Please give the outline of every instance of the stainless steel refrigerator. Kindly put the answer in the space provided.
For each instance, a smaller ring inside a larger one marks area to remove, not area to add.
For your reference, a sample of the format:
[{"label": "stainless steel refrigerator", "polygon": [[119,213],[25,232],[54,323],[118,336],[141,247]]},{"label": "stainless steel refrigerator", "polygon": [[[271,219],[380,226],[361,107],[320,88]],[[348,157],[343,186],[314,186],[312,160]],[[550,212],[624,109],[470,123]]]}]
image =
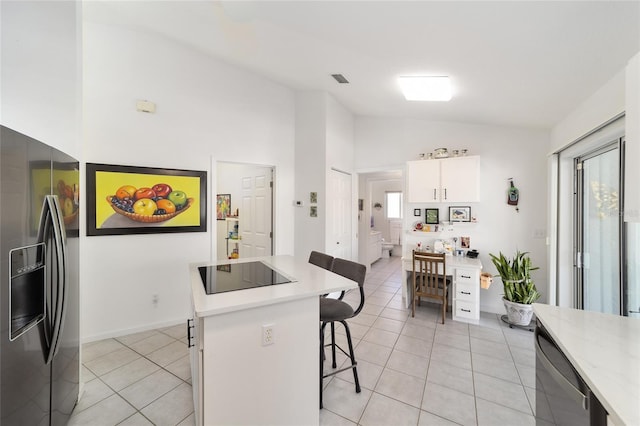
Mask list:
[{"label": "stainless steel refrigerator", "polygon": [[78,201],[79,167],[77,160],[32,138],[0,125],[0,236],[1,244],[0,269],[0,424],[4,426],[13,425],[65,425],[77,401],[79,385],[79,265]]}]

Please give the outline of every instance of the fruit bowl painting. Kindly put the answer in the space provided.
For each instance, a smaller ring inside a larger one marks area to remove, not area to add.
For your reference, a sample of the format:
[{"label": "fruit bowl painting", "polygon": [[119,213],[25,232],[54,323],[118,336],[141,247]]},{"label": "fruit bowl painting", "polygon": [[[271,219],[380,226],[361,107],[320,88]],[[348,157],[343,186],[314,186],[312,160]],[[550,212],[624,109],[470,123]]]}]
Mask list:
[{"label": "fruit bowl painting", "polygon": [[207,209],[206,172],[172,169],[111,165],[87,163],[87,235],[111,235],[179,232],[206,232],[206,213]]},{"label": "fruit bowl painting", "polygon": [[124,216],[136,222],[149,223],[161,223],[173,218],[187,210],[195,201],[193,198],[188,198],[186,204],[182,208],[171,213],[164,213],[148,215],[133,213],[122,209],[115,204],[116,198],[115,196],[110,196],[106,198],[106,200],[116,213]]}]

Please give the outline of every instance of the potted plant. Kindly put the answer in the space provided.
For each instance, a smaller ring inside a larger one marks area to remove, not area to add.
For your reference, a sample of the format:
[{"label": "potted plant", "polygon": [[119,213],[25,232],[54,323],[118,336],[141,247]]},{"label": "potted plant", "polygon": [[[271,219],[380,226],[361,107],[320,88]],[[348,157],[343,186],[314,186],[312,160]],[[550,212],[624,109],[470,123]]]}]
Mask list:
[{"label": "potted plant", "polygon": [[528,252],[523,252],[517,251],[514,259],[509,259],[500,252],[498,257],[490,253],[491,259],[503,283],[504,295],[503,299],[509,322],[516,325],[529,325],[533,312],[531,304],[535,302],[540,296],[531,277],[531,271],[538,269],[538,267],[533,267]]}]

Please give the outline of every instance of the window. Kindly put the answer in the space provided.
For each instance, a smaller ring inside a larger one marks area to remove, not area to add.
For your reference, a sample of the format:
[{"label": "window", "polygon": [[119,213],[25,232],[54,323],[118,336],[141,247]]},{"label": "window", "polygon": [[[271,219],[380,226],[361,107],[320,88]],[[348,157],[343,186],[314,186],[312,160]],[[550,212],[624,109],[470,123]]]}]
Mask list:
[{"label": "window", "polygon": [[386,215],[387,219],[402,219],[403,203],[403,196],[402,192],[386,192]]}]

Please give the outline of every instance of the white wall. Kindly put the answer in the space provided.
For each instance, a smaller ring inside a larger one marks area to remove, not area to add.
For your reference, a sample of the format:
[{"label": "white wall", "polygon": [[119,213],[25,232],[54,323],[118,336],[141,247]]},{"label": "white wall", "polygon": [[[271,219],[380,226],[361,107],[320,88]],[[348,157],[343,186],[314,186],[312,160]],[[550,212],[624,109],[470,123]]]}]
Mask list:
[{"label": "white wall", "polygon": [[81,55],[82,40],[81,15],[81,3],[68,1],[29,2],[25,1],[1,1],[0,6],[1,23],[0,28],[1,43],[0,70],[0,120],[2,124],[52,146],[79,159],[81,155],[81,112],[82,102],[81,84],[82,80]]},{"label": "white wall", "polygon": [[[82,254],[83,318],[81,334],[86,341],[184,321],[189,314],[188,263],[211,260],[216,230],[213,205],[216,185],[215,161],[274,164],[276,173],[274,230],[276,234],[275,254],[293,254],[293,221],[294,133],[294,95],[292,91],[248,72],[222,63],[184,46],[159,37],[86,21],[84,54],[85,158],[86,162],[176,168],[208,171],[209,220],[207,233],[162,234],[123,236],[84,237]],[[157,103],[156,115],[135,111],[136,99],[146,99]],[[154,294],[158,295],[159,302],[156,308],[151,301]]]},{"label": "white wall", "polygon": [[554,152],[571,143],[620,114],[624,112],[625,104],[625,75],[624,70],[621,70],[596,92],[587,99],[555,126],[551,130],[550,152]]},{"label": "white wall", "polygon": [[[295,197],[289,201],[293,204],[294,199],[302,202],[304,206],[295,208],[295,255],[300,259],[307,259],[311,250],[325,252],[326,214],[326,137],[326,94],[321,92],[297,92],[296,96],[295,121]],[[309,209],[310,205],[310,192],[317,192],[317,217],[310,217]]]},{"label": "white wall", "polygon": [[[369,117],[358,117],[356,121],[356,164],[359,169],[366,170],[387,167],[394,164],[404,167],[405,161],[418,159],[420,153],[427,153],[444,146],[449,149],[469,149],[469,155],[481,155],[481,202],[465,204],[471,206],[472,216],[477,217],[479,223],[457,225],[452,236],[470,236],[471,247],[480,251],[480,257],[485,271],[496,274],[488,254],[501,252],[511,255],[517,250],[530,252],[534,264],[540,266],[540,270],[534,273],[535,282],[542,294],[541,302],[546,301],[546,246],[544,238],[534,238],[534,230],[546,231],[547,185],[547,170],[546,155],[549,144],[549,135],[546,131],[515,128],[401,119],[388,119]],[[499,280],[490,289],[481,291],[480,306],[482,311],[503,313],[501,284]],[[412,223],[413,208],[439,207],[441,220],[448,217],[448,204],[407,204],[405,224]],[[520,191],[519,213],[511,206],[507,205],[508,178],[512,178]]]},{"label": "white wall", "polygon": [[[296,208],[295,221],[295,253],[298,258],[306,260],[312,250],[329,252],[327,237],[327,193],[329,173],[332,167],[352,174],[352,206],[353,210],[352,233],[352,257],[356,260],[358,250],[356,238],[357,230],[357,179],[354,172],[354,116],[326,92],[309,91],[296,93],[296,105],[295,192],[295,199],[303,202],[305,206]],[[317,217],[309,217],[310,192],[317,192]],[[286,201],[293,203],[294,199]]]}]

